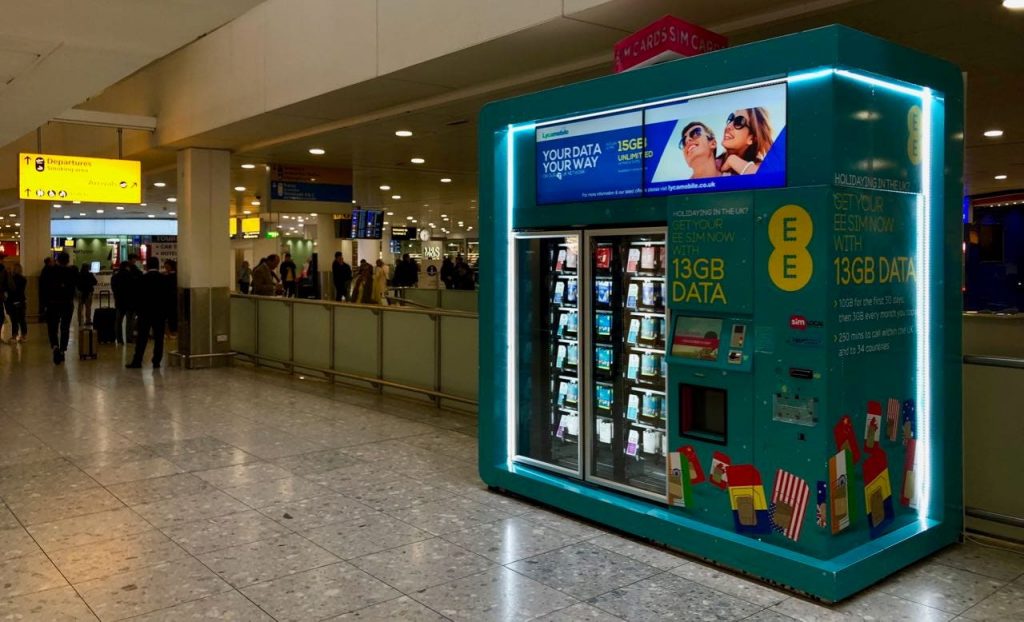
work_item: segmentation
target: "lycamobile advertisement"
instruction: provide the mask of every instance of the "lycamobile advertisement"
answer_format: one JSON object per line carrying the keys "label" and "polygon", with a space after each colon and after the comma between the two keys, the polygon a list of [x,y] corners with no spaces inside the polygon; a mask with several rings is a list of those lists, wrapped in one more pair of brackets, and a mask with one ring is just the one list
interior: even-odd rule
{"label": "lycamobile advertisement", "polygon": [[645,112],[645,138],[649,149],[645,165],[645,194],[652,195],[723,191],[784,186],[786,155],[786,85],[779,84],[689,100],[681,103],[649,108]]}
{"label": "lycamobile advertisement", "polygon": [[537,204],[613,199],[638,196],[642,194],[643,162],[642,112],[638,111],[593,118],[577,122],[541,127],[536,130],[537,190]]}

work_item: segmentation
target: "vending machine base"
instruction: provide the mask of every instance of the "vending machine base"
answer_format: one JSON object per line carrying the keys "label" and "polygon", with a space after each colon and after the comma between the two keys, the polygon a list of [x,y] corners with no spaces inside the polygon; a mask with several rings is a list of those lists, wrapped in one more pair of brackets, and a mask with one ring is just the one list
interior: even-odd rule
{"label": "vending machine base", "polygon": [[823,560],[750,538],[726,529],[713,528],[670,511],[663,505],[581,484],[529,466],[512,465],[509,471],[496,473],[491,485],[670,548],[791,591],[803,594],[826,603],[839,602],[882,580],[894,571],[940,550],[959,539],[961,531],[955,524],[936,521],[909,525],[847,551],[833,559]]}

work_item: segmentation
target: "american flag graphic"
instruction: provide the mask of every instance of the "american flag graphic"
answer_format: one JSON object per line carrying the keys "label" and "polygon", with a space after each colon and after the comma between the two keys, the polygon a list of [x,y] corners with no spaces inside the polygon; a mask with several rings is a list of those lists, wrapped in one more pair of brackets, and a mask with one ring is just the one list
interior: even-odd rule
{"label": "american flag graphic", "polygon": [[898,433],[901,409],[901,404],[899,400],[895,398],[889,398],[887,402],[886,430],[888,440],[896,442]]}
{"label": "american flag graphic", "polygon": [[779,468],[776,474],[771,500],[774,510],[772,518],[776,525],[784,535],[794,541],[798,541],[802,527],[809,495],[809,486],[804,480]]}

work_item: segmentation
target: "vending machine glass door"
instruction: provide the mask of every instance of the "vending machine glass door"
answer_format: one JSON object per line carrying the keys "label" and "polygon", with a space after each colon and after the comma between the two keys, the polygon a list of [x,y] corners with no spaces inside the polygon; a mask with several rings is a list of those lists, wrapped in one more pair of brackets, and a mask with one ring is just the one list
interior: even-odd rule
{"label": "vending machine glass door", "polygon": [[584,398],[581,378],[583,353],[582,344],[580,237],[578,233],[517,234],[515,295],[517,331],[517,412],[512,414],[516,429],[515,460],[577,477],[581,476],[582,427],[581,408]]}
{"label": "vending machine glass door", "polygon": [[585,370],[588,445],[586,478],[602,485],[660,499],[666,496],[666,334],[665,279],[667,259],[664,229],[588,232],[586,243],[588,268],[585,282],[587,360]]}

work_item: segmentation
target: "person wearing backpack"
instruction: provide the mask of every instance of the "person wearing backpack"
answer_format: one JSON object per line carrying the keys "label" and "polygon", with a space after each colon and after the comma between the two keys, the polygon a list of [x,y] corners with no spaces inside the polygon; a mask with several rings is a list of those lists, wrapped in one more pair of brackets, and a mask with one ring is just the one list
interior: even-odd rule
{"label": "person wearing backpack", "polygon": [[74,300],[78,276],[77,272],[70,264],[70,258],[67,252],[62,251],[58,254],[56,263],[49,265],[43,269],[40,279],[41,296],[45,303],[49,342],[53,352],[53,363],[58,365],[64,362],[70,335],[70,326],[74,310]]}
{"label": "person wearing backpack", "polygon": [[79,294],[78,309],[78,325],[92,325],[92,306],[94,290],[97,284],[97,278],[92,274],[89,263],[84,263],[81,267],[76,286]]}

